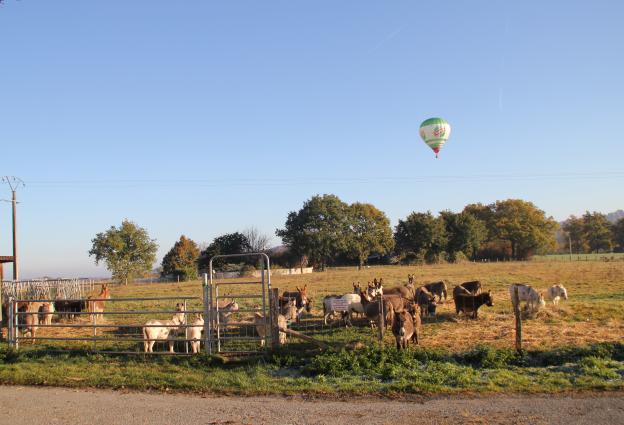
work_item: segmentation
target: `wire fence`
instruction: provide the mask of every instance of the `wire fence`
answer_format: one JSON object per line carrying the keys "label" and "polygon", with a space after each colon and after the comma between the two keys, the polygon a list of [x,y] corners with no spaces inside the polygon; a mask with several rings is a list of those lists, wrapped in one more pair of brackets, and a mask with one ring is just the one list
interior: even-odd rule
{"label": "wire fence", "polygon": [[11,297],[16,299],[29,300],[41,298],[56,299],[86,298],[86,294],[90,293],[98,282],[91,279],[58,279],[54,280],[32,280],[10,281],[2,281],[0,290],[3,300]]}

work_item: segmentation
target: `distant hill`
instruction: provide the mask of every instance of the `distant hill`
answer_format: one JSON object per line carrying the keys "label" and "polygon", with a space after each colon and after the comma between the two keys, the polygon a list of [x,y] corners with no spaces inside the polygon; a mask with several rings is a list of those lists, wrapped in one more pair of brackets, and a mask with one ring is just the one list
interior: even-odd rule
{"label": "distant hill", "polygon": [[618,221],[619,219],[624,218],[624,210],[620,209],[619,210],[607,214],[607,219],[612,223],[614,223]]}

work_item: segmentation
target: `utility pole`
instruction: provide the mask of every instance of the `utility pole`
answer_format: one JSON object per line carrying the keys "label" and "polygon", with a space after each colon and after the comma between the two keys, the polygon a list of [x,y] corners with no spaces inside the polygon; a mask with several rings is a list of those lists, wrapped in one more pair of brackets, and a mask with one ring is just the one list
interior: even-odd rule
{"label": "utility pole", "polygon": [[16,203],[17,205],[16,192],[20,186],[24,187],[25,185],[23,181],[19,178],[14,176],[2,176],[2,181],[8,184],[12,192],[12,197],[11,201],[12,205],[12,233],[13,255],[13,280],[19,280],[19,275],[18,254],[17,245],[16,222]]}

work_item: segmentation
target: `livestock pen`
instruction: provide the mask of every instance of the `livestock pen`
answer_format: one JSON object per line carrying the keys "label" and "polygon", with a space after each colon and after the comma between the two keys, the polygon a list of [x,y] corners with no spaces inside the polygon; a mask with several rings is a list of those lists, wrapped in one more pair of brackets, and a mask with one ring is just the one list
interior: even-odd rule
{"label": "livestock pen", "polygon": [[[566,346],[618,340],[624,333],[624,312],[621,308],[624,290],[624,264],[616,262],[546,263],[514,262],[482,264],[469,263],[458,265],[448,264],[414,267],[401,266],[380,267],[358,270],[344,269],[306,275],[272,276],[272,285],[281,292],[308,285],[312,304],[311,311],[303,315],[300,321],[289,325],[292,329],[326,342],[340,344],[358,343],[374,344],[378,335],[363,319],[356,320],[353,327],[347,328],[336,322],[325,325],[323,321],[322,300],[326,295],[352,292],[353,281],[364,285],[376,277],[383,277],[386,287],[405,284],[408,273],[415,273],[418,283],[446,280],[452,288],[453,284],[469,280],[482,280],[485,289],[493,291],[494,307],[481,309],[479,320],[472,320],[456,315],[451,301],[440,303],[436,316],[425,320],[421,346],[460,351],[482,344],[497,348],[512,347],[514,343],[513,311],[508,290],[510,283],[526,282],[543,291],[554,283],[564,284],[570,293],[570,299],[556,306],[549,305],[523,324],[524,348]],[[115,308],[123,313],[105,314],[97,343],[98,349],[106,349],[111,343],[104,337],[127,337],[138,338],[139,328],[146,320],[170,318],[176,304],[185,297],[189,316],[202,311],[202,281],[167,284],[146,284],[111,287],[111,297],[116,300],[107,305],[108,310]],[[253,323],[253,310],[259,299],[239,298],[240,310],[232,315],[231,320],[239,325],[229,329],[238,336],[250,338],[245,344],[239,341],[241,351],[256,349],[259,345],[257,332]],[[82,314],[76,320],[85,327],[41,328],[39,335],[43,337],[93,337],[89,314]],[[254,295],[254,288],[243,285],[232,285],[238,296]],[[119,349],[140,351],[142,342],[137,340],[118,345]],[[42,342],[21,347],[36,349],[62,345],[53,340]],[[75,340],[70,347],[88,348],[93,346],[92,342]],[[306,342],[290,338],[288,344],[310,345]],[[243,282],[246,278],[226,279],[231,283]],[[224,287],[222,297],[232,296],[230,290]],[[392,334],[386,333],[385,339],[390,346]]]}

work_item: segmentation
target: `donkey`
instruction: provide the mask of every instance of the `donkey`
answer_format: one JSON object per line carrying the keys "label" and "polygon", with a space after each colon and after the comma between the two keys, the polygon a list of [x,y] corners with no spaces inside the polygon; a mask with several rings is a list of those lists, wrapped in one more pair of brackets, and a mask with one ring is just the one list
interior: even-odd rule
{"label": "donkey", "polygon": [[[261,348],[265,346],[266,330],[266,319],[261,313],[257,312],[254,315],[254,323],[257,333],[261,337],[260,344]],[[286,329],[288,321],[285,315],[280,314],[278,317],[278,327],[281,329]],[[286,332],[279,331],[278,341],[280,345],[284,345],[286,342]],[[289,313],[296,318],[296,307]]]}
{"label": "donkey", "polygon": [[454,298],[456,309],[456,315],[463,311],[466,316],[470,313],[473,319],[477,319],[478,315],[478,309],[484,304],[490,307],[493,306],[493,299],[491,295],[490,291],[475,295],[469,294],[460,294]]}
{"label": "donkey", "polygon": [[552,286],[547,290],[545,298],[549,301],[552,301],[553,305],[557,305],[560,299],[568,300],[568,296],[566,288],[562,284],[557,284]]}
{"label": "donkey", "polygon": [[92,313],[92,320],[97,319],[101,319],[103,315],[101,314],[104,310],[106,299],[110,298],[109,288],[108,290],[107,284],[102,284],[101,291],[97,298],[92,297],[88,297],[87,302],[87,312]]}
{"label": "donkey", "polygon": [[435,315],[437,305],[435,301],[435,297],[426,287],[422,286],[416,290],[416,294],[415,301],[420,309],[421,319],[430,315],[436,316]]}
{"label": "donkey", "polygon": [[378,296],[379,296],[383,295],[384,291],[383,284],[383,279],[380,279],[378,282],[376,278],[375,278],[373,283],[368,282],[368,284],[366,292],[369,298],[372,299]]}
{"label": "donkey", "polygon": [[[525,300],[525,310],[528,312],[536,313],[540,308],[545,307],[545,303],[544,299],[543,294],[539,293],[533,288],[529,285],[525,284],[512,284],[509,290],[512,303],[513,306],[516,307],[516,302],[519,303]],[[515,288],[519,289],[518,290],[518,300],[516,301],[514,296]]]}
{"label": "donkey", "polygon": [[178,303],[176,306],[176,312],[170,320],[157,320],[153,319],[146,322],[143,328],[144,346],[144,353],[152,353],[154,344],[158,340],[167,340],[169,345],[169,352],[174,354],[174,342],[171,337],[180,329],[180,325],[185,324],[185,314],[182,310],[184,305]]}
{"label": "donkey", "polygon": [[39,323],[39,311],[43,304],[42,302],[22,302],[17,304],[18,312],[24,313],[20,319],[18,316],[18,324],[22,327],[23,331],[23,335],[29,334],[31,339],[31,343],[34,344]]}
{"label": "donkey", "polygon": [[41,307],[39,309],[39,322],[44,325],[52,325],[52,320],[53,314],[55,311],[53,302],[43,302]]}
{"label": "donkey", "polygon": [[406,349],[408,348],[410,340],[418,344],[418,329],[420,326],[420,320],[418,315],[415,311],[412,313],[406,310],[394,315],[392,326],[392,332],[395,337],[397,346],[397,350]]}
{"label": "donkey", "polygon": [[423,285],[428,291],[434,295],[438,295],[438,302],[442,302],[442,297],[444,297],[444,301],[448,300],[447,299],[447,287],[444,281],[437,281],[439,282],[434,282]]}
{"label": "donkey", "polygon": [[296,291],[285,291],[279,299],[280,305],[287,303],[289,299],[296,299],[297,315],[297,322],[299,322],[304,310],[309,313],[311,310],[311,301],[308,296],[307,289],[307,284],[302,288],[296,287]]}
{"label": "donkey", "polygon": [[[380,304],[378,300],[370,301],[367,295],[364,291],[360,291],[360,300],[364,311],[364,315],[369,319],[371,328],[372,329],[374,328],[375,324],[379,317],[380,311]],[[386,328],[392,322],[394,315],[394,308],[391,302],[384,298],[382,298],[382,307],[381,312],[384,316]]]}
{"label": "donkey", "polygon": [[459,286],[461,286],[474,295],[479,294],[477,293],[481,292],[482,286],[481,282],[477,280],[473,281],[470,281],[461,283]]}

